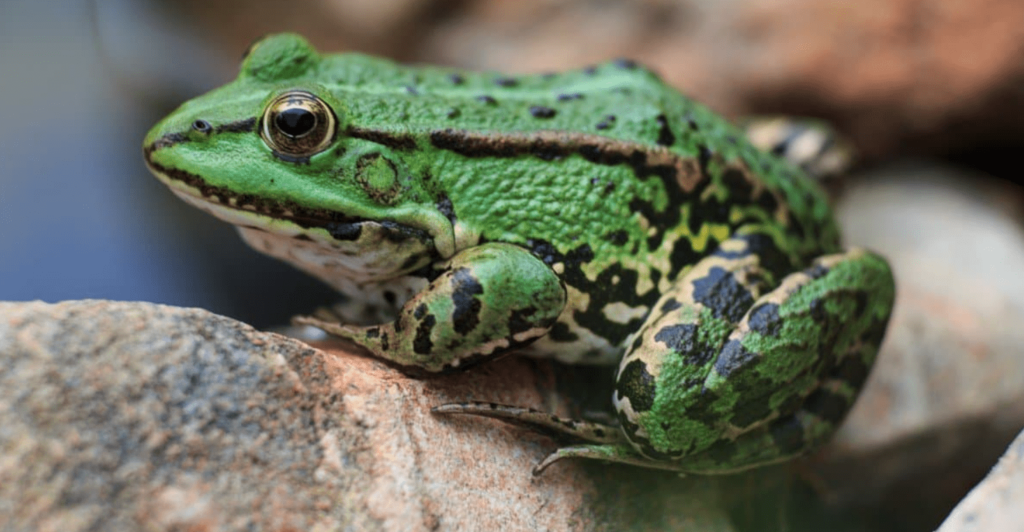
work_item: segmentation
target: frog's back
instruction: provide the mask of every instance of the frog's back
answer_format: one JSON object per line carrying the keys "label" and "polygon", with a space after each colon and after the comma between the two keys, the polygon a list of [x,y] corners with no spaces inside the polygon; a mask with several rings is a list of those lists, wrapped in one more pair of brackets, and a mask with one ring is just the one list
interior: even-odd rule
{"label": "frog's back", "polygon": [[[338,54],[325,57],[318,77],[345,102],[349,116],[349,134],[415,152],[406,158],[412,169],[439,179],[463,220],[490,240],[545,240],[563,254],[587,242],[596,256],[649,255],[659,246],[651,227],[667,233],[687,225],[692,237],[706,230],[716,241],[741,213],[729,212],[737,208],[769,214],[762,222],[785,234],[791,256],[805,258],[836,246],[837,233],[824,197],[814,183],[773,156],[758,151],[730,123],[666,85],[655,74],[627,59],[560,73],[510,76],[505,74],[398,65],[387,60],[356,54]],[[467,170],[466,159],[477,162],[475,171]],[[695,242],[698,256],[704,247]]]}
{"label": "frog's back", "polygon": [[736,231],[763,234],[785,259],[774,265],[781,273],[802,266],[813,257],[838,248],[838,232],[821,191],[799,171],[751,146],[736,127],[664,84],[655,74],[627,60],[557,74],[512,76],[424,67],[407,67],[362,55],[342,54],[324,61],[329,87],[348,108],[348,135],[380,143],[402,154],[410,173],[435,182],[438,201],[449,209],[457,234],[472,235],[461,240],[461,249],[486,241],[503,241],[527,247],[563,277],[570,295],[570,304],[553,333],[537,344],[539,349],[614,359],[621,345],[671,283]]}

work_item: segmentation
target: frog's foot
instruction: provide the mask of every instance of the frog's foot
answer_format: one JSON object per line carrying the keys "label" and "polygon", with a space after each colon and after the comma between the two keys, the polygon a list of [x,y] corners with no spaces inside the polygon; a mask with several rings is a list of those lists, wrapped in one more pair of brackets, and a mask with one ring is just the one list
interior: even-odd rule
{"label": "frog's foot", "polygon": [[598,460],[608,463],[615,463],[654,469],[674,471],[682,473],[679,463],[653,460],[640,454],[629,444],[609,444],[599,445],[581,445],[560,448],[550,454],[534,468],[532,472],[534,476],[539,476],[550,466],[556,462],[569,458]]}
{"label": "frog's foot", "polygon": [[589,421],[567,419],[535,409],[483,402],[468,402],[464,403],[450,403],[431,408],[432,413],[439,414],[473,415],[498,419],[508,423],[523,426],[558,438],[600,444],[628,444],[626,438],[618,427]]}
{"label": "frog's foot", "polygon": [[751,117],[740,121],[739,125],[746,133],[750,142],[763,151],[779,156],[803,170],[816,179],[827,179],[846,172],[853,163],[854,153],[851,143],[824,121],[810,118],[777,116],[779,117]]}
{"label": "frog's foot", "polygon": [[364,327],[342,323],[339,317],[326,308],[321,307],[315,310],[313,315],[302,315],[294,316],[291,321],[294,325],[309,326],[318,328],[334,336],[349,340],[361,345],[360,339],[366,336],[366,330],[374,327]]}
{"label": "frog's foot", "polygon": [[588,443],[558,448],[533,468],[533,476],[539,476],[552,464],[562,459],[573,458],[591,459],[658,469],[678,470],[678,464],[653,460],[640,454],[632,447],[619,427],[590,421],[567,419],[535,409],[483,402],[446,403],[431,409],[431,413],[440,414],[471,415],[493,418],[549,435],[560,440],[568,440]]}
{"label": "frog's foot", "polygon": [[338,323],[326,315],[296,318],[294,323],[315,326],[358,345],[374,356],[410,374],[441,373],[469,367],[484,360],[496,358],[529,344],[548,332],[565,306],[567,290],[552,269],[523,248],[504,243],[487,243],[461,252],[438,268],[442,273],[423,290],[404,304],[396,320],[373,326],[360,326]]}

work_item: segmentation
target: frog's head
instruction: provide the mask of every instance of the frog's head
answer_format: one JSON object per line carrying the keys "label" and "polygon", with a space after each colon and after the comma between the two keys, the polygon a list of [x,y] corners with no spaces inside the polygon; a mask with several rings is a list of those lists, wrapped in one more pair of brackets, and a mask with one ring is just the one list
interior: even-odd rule
{"label": "frog's head", "polygon": [[148,132],[144,144],[144,156],[151,171],[185,201],[238,226],[246,240],[259,250],[288,261],[337,286],[340,279],[375,281],[409,273],[440,257],[454,254],[453,227],[421,180],[415,179],[407,164],[387,146],[349,133],[356,128],[343,100],[320,84],[324,79],[321,57],[302,36],[283,34],[265,38],[250,47],[236,81],[185,103]]}

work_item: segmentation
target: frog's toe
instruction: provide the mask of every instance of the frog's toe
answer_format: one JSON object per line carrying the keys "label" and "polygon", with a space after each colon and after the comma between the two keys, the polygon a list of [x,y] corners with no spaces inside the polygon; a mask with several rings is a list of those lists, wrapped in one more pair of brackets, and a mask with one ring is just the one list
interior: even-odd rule
{"label": "frog's toe", "polygon": [[525,427],[558,438],[600,444],[614,444],[626,442],[625,436],[617,427],[589,421],[564,418],[535,409],[485,402],[465,402],[440,405],[431,409],[431,413],[442,414],[471,415],[498,419],[504,422]]}
{"label": "frog's toe", "polygon": [[539,476],[549,467],[556,462],[569,458],[580,459],[598,460],[607,463],[623,464],[653,469],[669,470],[680,472],[679,463],[658,461],[640,455],[632,446],[625,444],[600,444],[598,445],[580,445],[560,448],[550,454],[533,468],[533,476]]}
{"label": "frog's toe", "polygon": [[566,457],[560,454],[561,448],[551,453],[543,460],[532,469],[532,474],[534,477],[538,477],[543,474],[546,469],[556,462]]}
{"label": "frog's toe", "polygon": [[322,308],[317,310],[312,316],[301,315],[295,316],[291,320],[294,325],[311,326],[318,328],[330,334],[344,338],[351,338],[361,328],[341,323],[335,319],[331,319],[332,315],[323,314],[319,311],[323,311],[330,312]]}

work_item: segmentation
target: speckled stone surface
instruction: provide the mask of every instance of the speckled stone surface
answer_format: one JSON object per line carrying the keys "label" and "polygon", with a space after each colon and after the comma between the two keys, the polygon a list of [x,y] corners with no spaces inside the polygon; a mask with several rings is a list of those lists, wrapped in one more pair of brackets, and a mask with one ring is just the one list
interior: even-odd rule
{"label": "speckled stone surface", "polygon": [[61,303],[0,303],[0,528],[4,530],[535,530],[733,530],[716,501],[717,481],[597,464],[558,464],[535,480],[529,469],[554,447],[549,439],[492,420],[440,419],[429,414],[429,406],[451,400],[479,399],[568,411],[549,393],[555,377],[546,365],[515,356],[461,375],[425,380],[412,380],[375,361],[336,350],[325,351],[200,310],[139,303],[82,301]]}

